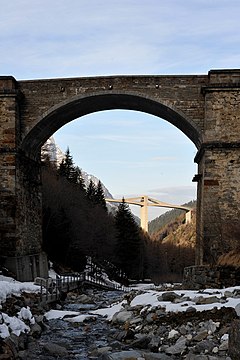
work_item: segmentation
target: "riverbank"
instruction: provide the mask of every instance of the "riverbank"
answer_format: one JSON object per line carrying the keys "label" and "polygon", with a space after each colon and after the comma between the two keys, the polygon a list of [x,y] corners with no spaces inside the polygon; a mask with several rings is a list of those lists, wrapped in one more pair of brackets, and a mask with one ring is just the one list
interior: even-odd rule
{"label": "riverbank", "polygon": [[12,333],[10,337],[3,340],[5,347],[1,359],[41,360],[64,359],[91,359],[114,360],[132,359],[161,360],[177,360],[181,359],[192,360],[238,360],[240,351],[239,342],[234,340],[239,331],[240,288],[236,287],[222,290],[212,289],[197,292],[185,290],[165,286],[157,289],[138,288],[127,293],[116,291],[102,291],[94,289],[87,289],[81,294],[72,292],[68,294],[64,302],[55,304],[53,308],[49,306],[41,307],[35,303],[36,295],[30,294],[9,298],[3,306],[2,312],[7,311],[11,314],[24,307],[28,306],[35,320],[35,324],[30,324],[30,319],[25,319],[29,324],[30,330],[27,335],[24,331],[18,337]]}

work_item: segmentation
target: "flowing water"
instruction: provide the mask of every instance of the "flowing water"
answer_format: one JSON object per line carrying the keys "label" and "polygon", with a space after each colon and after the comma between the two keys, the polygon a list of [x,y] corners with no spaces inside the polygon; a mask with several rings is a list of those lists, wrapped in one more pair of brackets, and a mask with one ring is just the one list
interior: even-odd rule
{"label": "flowing water", "polygon": [[[112,331],[107,321],[102,317],[96,316],[95,320],[91,319],[83,323],[74,323],[59,319],[49,320],[47,324],[49,328],[43,332],[37,346],[33,346],[28,355],[28,360],[37,359],[41,360],[62,359],[79,359],[83,360],[90,359],[96,359],[97,357],[89,354],[93,353],[96,348],[108,346],[108,337]],[[94,291],[91,296],[95,303],[83,304],[70,302],[66,300],[62,310],[78,311],[82,314],[87,314],[93,310],[109,305],[114,302],[120,300],[122,296],[122,292],[116,291]],[[57,355],[49,354],[44,350],[44,344],[51,343],[62,346],[67,349],[69,355],[61,356],[57,357]]]}

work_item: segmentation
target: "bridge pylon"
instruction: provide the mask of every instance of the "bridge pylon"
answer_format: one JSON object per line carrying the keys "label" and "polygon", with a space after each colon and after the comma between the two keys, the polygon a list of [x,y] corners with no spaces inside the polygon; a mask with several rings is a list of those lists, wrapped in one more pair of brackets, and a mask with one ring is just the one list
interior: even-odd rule
{"label": "bridge pylon", "polygon": [[[148,207],[151,206],[158,207],[173,208],[180,209],[186,211],[186,223],[190,223],[191,222],[192,214],[192,208],[184,206],[185,205],[176,205],[168,203],[163,202],[156,199],[154,199],[146,195],[140,195],[142,196],[131,198],[124,198],[125,203],[133,205],[136,205],[141,207],[140,216],[141,223],[141,227],[144,231],[148,232]],[[118,203],[122,203],[123,199],[112,199],[106,198],[105,200],[108,202]]]}

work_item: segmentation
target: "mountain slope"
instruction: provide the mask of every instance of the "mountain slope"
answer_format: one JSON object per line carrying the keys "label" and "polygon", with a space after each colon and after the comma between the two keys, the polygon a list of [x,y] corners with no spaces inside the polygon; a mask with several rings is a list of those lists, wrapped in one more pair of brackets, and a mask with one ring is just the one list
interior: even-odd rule
{"label": "mountain slope", "polygon": [[[65,155],[56,143],[53,137],[50,137],[42,147],[41,151],[41,155],[42,159],[46,159],[47,158],[57,166],[59,166],[59,165],[63,159],[64,159]],[[99,179],[93,175],[89,174],[88,173],[81,169],[83,178],[86,186],[87,187],[92,179],[93,183],[97,186]],[[110,192],[103,183],[102,185],[103,191],[106,198],[113,198],[113,197]]]}
{"label": "mountain slope", "polygon": [[[155,233],[157,232],[163,227],[185,213],[185,211],[178,209],[175,209],[168,211],[165,213],[156,218],[150,222],[149,223],[149,233],[150,235]],[[194,200],[182,205],[189,207],[194,208],[196,207],[196,201]]]}

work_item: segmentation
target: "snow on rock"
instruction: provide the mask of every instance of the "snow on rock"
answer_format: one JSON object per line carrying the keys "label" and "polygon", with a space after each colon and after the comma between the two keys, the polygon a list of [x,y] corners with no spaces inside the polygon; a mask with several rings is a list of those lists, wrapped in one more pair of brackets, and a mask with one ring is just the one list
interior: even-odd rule
{"label": "snow on rock", "polygon": [[47,320],[58,319],[62,319],[67,316],[78,315],[79,315],[79,312],[73,311],[52,310],[54,309],[51,310],[45,313],[45,315],[44,315]]}
{"label": "snow on rock", "polygon": [[18,318],[24,320],[28,320],[30,324],[35,324],[35,320],[33,316],[29,307],[25,308],[24,306],[18,313]]}
{"label": "snow on rock", "polygon": [[7,327],[8,327],[9,333],[12,333],[18,336],[19,336],[21,332],[29,332],[30,330],[29,326],[27,325],[20,319],[15,316],[11,317],[4,313],[2,313],[2,320]]}
{"label": "snow on rock", "polygon": [[30,282],[19,282],[11,278],[2,277],[6,280],[1,280],[1,276],[0,278],[0,303],[5,302],[7,297],[11,295],[13,295],[20,296],[22,292],[27,292],[36,293],[40,291],[40,287]]}
{"label": "snow on rock", "polygon": [[123,305],[126,304],[126,301],[121,301],[121,302],[114,305],[110,307],[100,309],[92,311],[91,310],[91,314],[95,314],[103,316],[107,319],[105,320],[112,320],[113,315],[122,310],[123,310]]}
{"label": "snow on rock", "polygon": [[[32,325],[36,322],[34,318],[29,307],[22,307],[16,316],[10,316],[5,313],[0,313],[0,338],[4,338],[8,337],[12,334],[19,336],[21,332],[30,332],[30,326],[28,325]],[[0,304],[5,302],[7,298],[13,295],[20,296],[22,292],[36,293],[39,292],[40,288],[41,287],[37,286],[30,282],[18,282],[12,278],[0,275]]]}
{"label": "snow on rock", "polygon": [[81,323],[85,321],[85,320],[89,320],[91,319],[95,320],[96,318],[96,316],[92,315],[86,315],[80,314],[82,315],[79,315],[75,317],[70,318],[66,318],[63,320],[67,320],[66,321],[74,323],[74,322],[79,323]]}
{"label": "snow on rock", "polygon": [[0,325],[0,337],[4,339],[5,338],[9,337],[10,335],[8,327],[5,323],[1,324]]}

